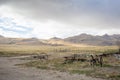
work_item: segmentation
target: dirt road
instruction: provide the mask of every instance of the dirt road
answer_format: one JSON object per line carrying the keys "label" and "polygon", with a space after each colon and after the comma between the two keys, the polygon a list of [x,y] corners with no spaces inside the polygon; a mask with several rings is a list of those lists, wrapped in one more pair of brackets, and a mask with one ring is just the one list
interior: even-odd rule
{"label": "dirt road", "polygon": [[32,68],[26,68],[15,66],[15,64],[23,63],[27,61],[23,60],[20,60],[16,58],[12,57],[0,57],[0,80],[104,80],[102,79],[89,77],[84,75],[72,74],[70,74],[66,72],[61,72],[49,70],[43,70]]}

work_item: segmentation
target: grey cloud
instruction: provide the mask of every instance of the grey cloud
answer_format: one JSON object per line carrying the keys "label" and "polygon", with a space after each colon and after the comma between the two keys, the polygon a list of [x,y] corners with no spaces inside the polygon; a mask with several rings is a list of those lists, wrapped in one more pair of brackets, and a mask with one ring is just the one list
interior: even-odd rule
{"label": "grey cloud", "polygon": [[79,26],[83,26],[87,28],[91,27],[91,28],[108,29],[116,28],[120,29],[119,27],[120,23],[119,24],[120,20],[120,0],[0,0],[0,3],[6,5],[8,5],[15,9],[16,13],[17,11],[18,13],[28,17],[33,18],[33,19],[42,21],[50,19],[68,24],[75,26],[73,27],[77,26],[77,28],[83,28]]}
{"label": "grey cloud", "polygon": [[7,0],[0,0],[0,5],[4,4],[9,1]]}

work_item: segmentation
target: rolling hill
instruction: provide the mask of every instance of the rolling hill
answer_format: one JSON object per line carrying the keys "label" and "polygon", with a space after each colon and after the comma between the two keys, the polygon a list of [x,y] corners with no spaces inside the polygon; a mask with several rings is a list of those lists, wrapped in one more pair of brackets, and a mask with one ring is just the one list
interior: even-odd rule
{"label": "rolling hill", "polygon": [[1,36],[3,37],[0,36],[0,44],[10,44],[23,45],[47,45],[39,40],[40,39],[34,38],[9,38],[5,37]]}

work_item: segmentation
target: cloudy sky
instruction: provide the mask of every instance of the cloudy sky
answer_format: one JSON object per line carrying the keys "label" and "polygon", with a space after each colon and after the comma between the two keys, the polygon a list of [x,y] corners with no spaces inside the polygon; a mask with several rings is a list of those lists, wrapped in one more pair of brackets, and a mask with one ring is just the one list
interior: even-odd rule
{"label": "cloudy sky", "polygon": [[56,36],[57,37],[63,38],[76,35],[83,33],[86,33],[95,35],[112,34],[120,34],[120,0],[0,0],[0,35],[2,35],[8,37],[24,37],[26,38],[31,37],[35,37],[39,38],[46,39]]}

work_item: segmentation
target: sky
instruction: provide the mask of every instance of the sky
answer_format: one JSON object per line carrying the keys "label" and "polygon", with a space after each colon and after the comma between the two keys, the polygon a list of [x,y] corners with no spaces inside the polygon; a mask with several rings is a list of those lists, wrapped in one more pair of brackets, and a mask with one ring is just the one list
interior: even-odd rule
{"label": "sky", "polygon": [[66,38],[67,37],[82,34],[80,33],[85,33],[95,35],[114,34],[120,34],[120,0],[0,0],[0,35],[2,35],[6,37],[14,37],[21,38],[19,37],[27,38],[34,37],[42,39],[48,39],[52,37]]}

